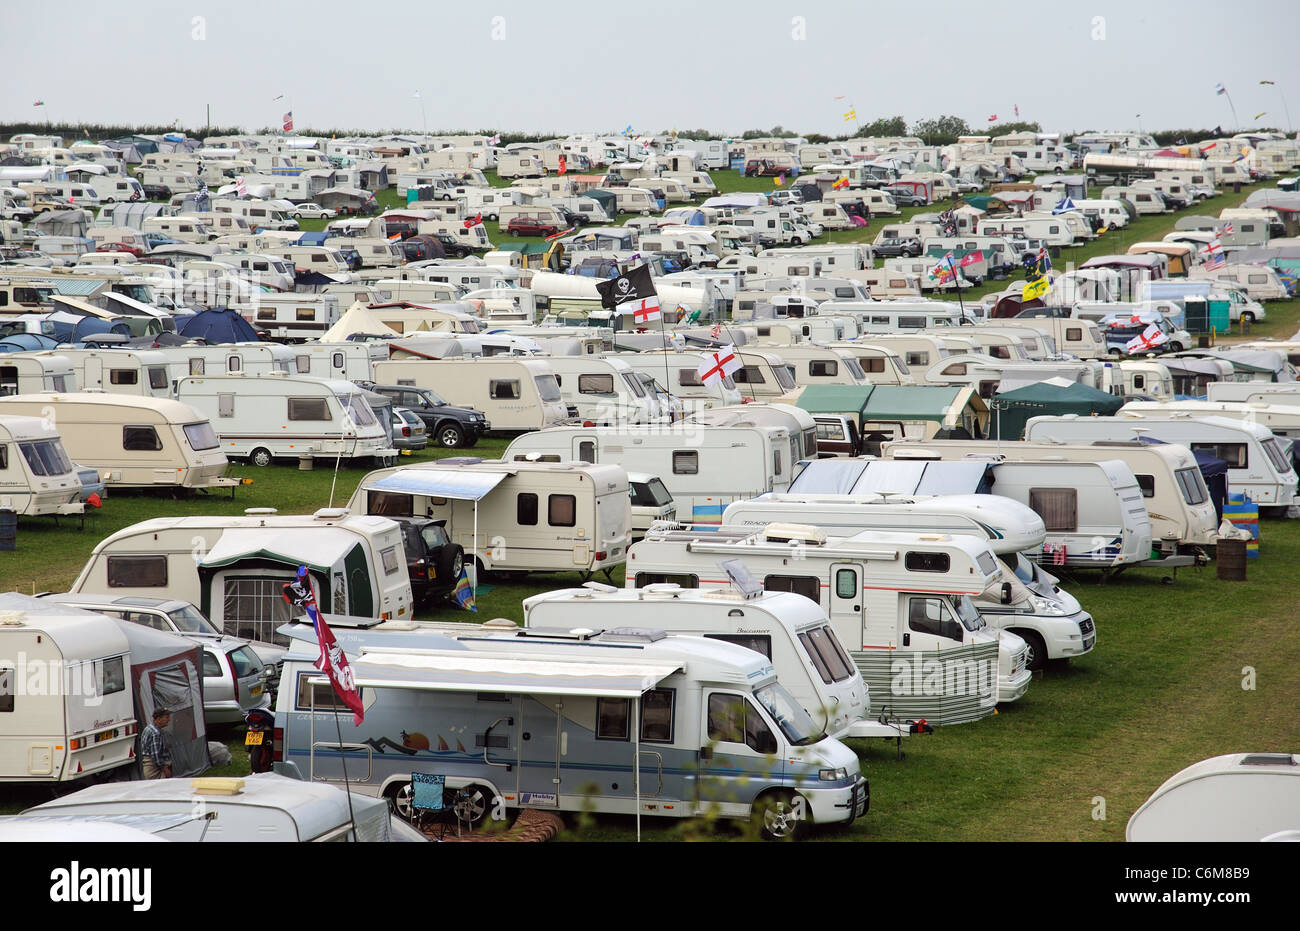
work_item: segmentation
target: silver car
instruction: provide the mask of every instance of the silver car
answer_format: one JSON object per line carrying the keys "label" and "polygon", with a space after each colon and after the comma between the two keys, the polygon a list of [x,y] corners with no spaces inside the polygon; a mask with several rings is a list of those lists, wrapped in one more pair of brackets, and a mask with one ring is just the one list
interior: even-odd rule
{"label": "silver car", "polygon": [[254,708],[269,708],[271,704],[267,685],[268,669],[247,642],[235,638],[223,636],[217,639],[202,642],[202,672],[204,684],[204,702],[205,720],[208,725],[236,724],[244,722],[245,713]]}
{"label": "silver car", "polygon": [[393,446],[400,450],[421,450],[428,446],[429,439],[426,433],[426,426],[422,418],[407,408],[394,406],[392,410],[393,436]]}

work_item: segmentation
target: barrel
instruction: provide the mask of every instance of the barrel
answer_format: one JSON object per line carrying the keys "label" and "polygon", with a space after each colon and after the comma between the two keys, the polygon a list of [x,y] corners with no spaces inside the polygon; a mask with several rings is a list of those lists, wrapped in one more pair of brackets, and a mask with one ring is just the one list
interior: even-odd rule
{"label": "barrel", "polygon": [[1243,540],[1220,539],[1217,544],[1216,560],[1217,576],[1220,580],[1237,581],[1245,581],[1247,576],[1247,543]]}
{"label": "barrel", "polygon": [[0,551],[16,551],[17,521],[17,514],[13,509],[0,509]]}

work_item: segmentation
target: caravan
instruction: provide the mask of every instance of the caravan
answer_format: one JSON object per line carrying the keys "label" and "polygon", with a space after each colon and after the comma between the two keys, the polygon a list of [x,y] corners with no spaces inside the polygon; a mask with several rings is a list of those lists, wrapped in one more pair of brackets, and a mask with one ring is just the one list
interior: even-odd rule
{"label": "caravan", "polygon": [[11,415],[4,406],[0,406],[0,509],[11,511],[18,516],[60,515],[82,513],[83,506],[80,502],[82,487],[75,465],[68,458],[57,431],[47,417]]}
{"label": "caravan", "polygon": [[[970,598],[1000,585],[1003,568],[985,542],[968,537],[933,534],[871,532],[836,539],[807,524],[772,524],[761,530],[719,531],[707,534],[673,529],[653,530],[628,554],[626,585],[639,588],[669,581],[690,589],[727,581],[723,561],[735,559],[768,591],[795,592],[821,606],[859,669],[876,704],[898,720],[923,717],[931,723],[951,725],[991,715],[997,702],[1017,700],[1030,685],[1024,640],[1008,632],[991,633]],[[930,684],[921,688],[923,675]]]}
{"label": "caravan", "polygon": [[352,513],[400,518],[427,518],[441,522],[449,539],[461,548],[479,571],[578,571],[589,574],[622,563],[630,538],[630,506],[627,474],[620,466],[572,462],[487,460],[456,457],[411,466],[375,471],[362,478],[348,505]]}
{"label": "caravan", "polygon": [[352,382],[273,372],[263,375],[247,375],[241,372],[221,375],[188,376],[177,382],[176,399],[203,413],[210,421],[221,449],[228,456],[245,457],[257,466],[267,466],[277,457],[294,457],[300,460],[373,457],[381,463],[398,455],[361,392]]}
{"label": "caravan", "polygon": [[453,404],[482,411],[495,430],[516,432],[541,429],[563,422],[570,416],[561,394],[554,370],[546,360],[494,357],[479,359],[416,360],[396,360],[374,363],[374,379],[381,384],[429,388]]}
{"label": "caravan", "polygon": [[107,487],[168,487],[182,489],[235,489],[241,480],[223,477],[229,463],[206,416],[187,404],[167,399],[96,393],[55,394],[41,393],[0,398],[0,412],[47,419],[60,431],[70,455],[79,464],[96,470]]}

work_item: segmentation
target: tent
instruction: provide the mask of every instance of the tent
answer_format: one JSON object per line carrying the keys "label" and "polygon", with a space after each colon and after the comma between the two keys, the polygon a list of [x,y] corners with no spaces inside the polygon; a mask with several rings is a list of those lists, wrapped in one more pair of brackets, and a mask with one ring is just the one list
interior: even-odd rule
{"label": "tent", "polygon": [[240,314],[227,308],[213,308],[200,312],[178,326],[178,335],[190,339],[203,339],[209,344],[221,344],[259,341],[258,333]]}
{"label": "tent", "polygon": [[90,212],[81,209],[47,211],[35,217],[31,224],[38,236],[85,237],[91,220]]}
{"label": "tent", "polygon": [[117,620],[130,645],[131,673],[137,717],[142,727],[151,721],[154,708],[164,706],[173,714],[166,733],[173,758],[173,778],[199,775],[210,767],[204,713],[204,701],[202,689],[202,650],[194,641],[172,633],[158,630],[126,620]]}
{"label": "tent", "polygon": [[321,342],[330,343],[347,341],[355,334],[360,334],[395,338],[401,336],[398,332],[383,322],[367,308],[367,306],[357,301],[340,317],[341,318],[320,337]]}
{"label": "tent", "polygon": [[989,404],[993,412],[991,437],[1003,440],[1021,440],[1027,420],[1032,417],[1044,415],[1058,416],[1066,414],[1111,416],[1123,406],[1123,400],[1109,393],[1079,383],[1066,383],[1061,379],[1050,379],[997,394]]}

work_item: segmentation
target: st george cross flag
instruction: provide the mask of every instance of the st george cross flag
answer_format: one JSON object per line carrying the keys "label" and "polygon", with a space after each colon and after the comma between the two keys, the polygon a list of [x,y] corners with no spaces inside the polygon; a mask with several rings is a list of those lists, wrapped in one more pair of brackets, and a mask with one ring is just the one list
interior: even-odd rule
{"label": "st george cross flag", "polygon": [[602,299],[602,307],[611,310],[631,310],[634,324],[643,324],[661,318],[659,301],[648,266],[643,264],[620,276],[596,284]]}
{"label": "st george cross flag", "polygon": [[240,175],[236,181],[236,192],[239,197],[242,198],[247,196],[247,185],[244,176]]}
{"label": "st george cross flag", "polygon": [[565,155],[560,155],[558,159],[558,164],[557,175],[565,175],[567,171],[567,161]]}
{"label": "st george cross flag", "polygon": [[1142,352],[1159,346],[1166,342],[1168,338],[1156,323],[1151,323],[1143,332],[1126,343],[1126,351],[1131,354]]}
{"label": "st george cross flag", "polygon": [[303,608],[316,631],[320,653],[315,663],[316,668],[326,675],[339,699],[354,713],[354,726],[360,726],[364,718],[364,710],[351,668],[335,637],[318,609],[310,577],[305,566],[299,566],[296,581],[283,585],[282,594],[286,601],[292,605]]}
{"label": "st george cross flag", "polygon": [[703,385],[710,386],[716,383],[721,383],[723,379],[741,368],[742,364],[737,356],[733,345],[726,345],[706,355],[697,371]]}
{"label": "st george cross flag", "polygon": [[293,116],[292,111],[288,111],[283,116],[283,131],[287,133],[293,131],[294,126],[293,121]]}

